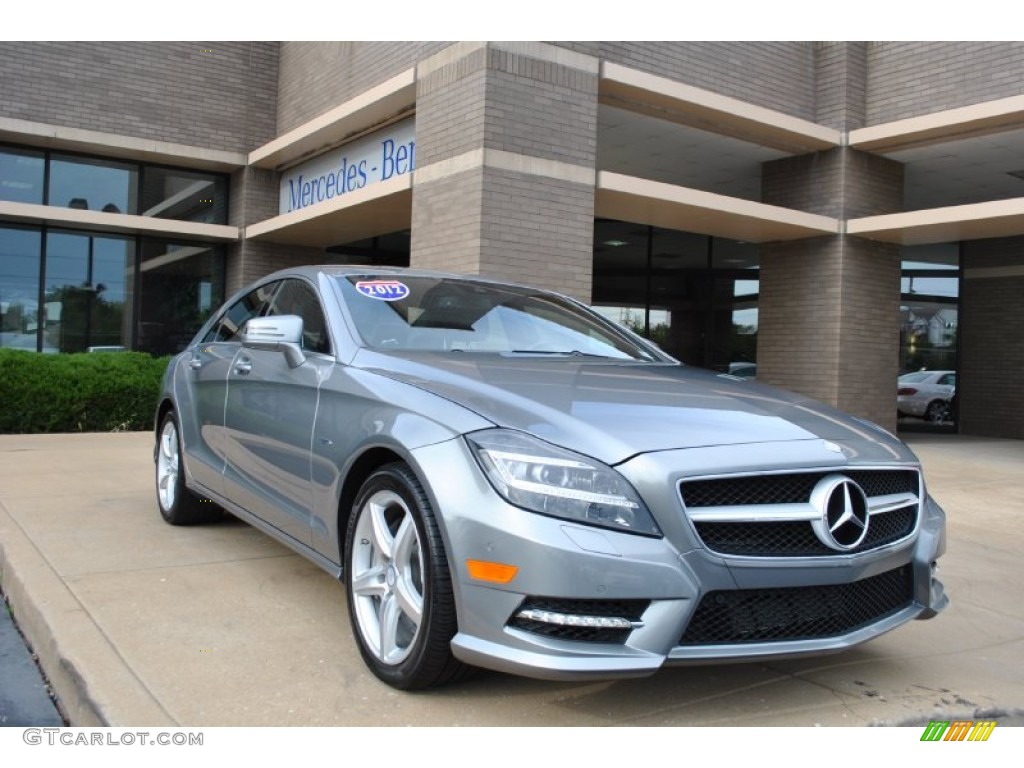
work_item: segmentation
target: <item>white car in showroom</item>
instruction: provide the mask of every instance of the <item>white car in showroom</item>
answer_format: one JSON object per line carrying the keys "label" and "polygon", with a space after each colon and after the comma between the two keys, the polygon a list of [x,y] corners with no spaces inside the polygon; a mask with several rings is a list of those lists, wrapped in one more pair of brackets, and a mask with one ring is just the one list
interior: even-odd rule
{"label": "white car in showroom", "polygon": [[901,375],[898,379],[897,398],[897,410],[900,415],[918,417],[933,423],[952,421],[951,404],[956,389],[956,372],[949,370],[926,371],[922,370]]}

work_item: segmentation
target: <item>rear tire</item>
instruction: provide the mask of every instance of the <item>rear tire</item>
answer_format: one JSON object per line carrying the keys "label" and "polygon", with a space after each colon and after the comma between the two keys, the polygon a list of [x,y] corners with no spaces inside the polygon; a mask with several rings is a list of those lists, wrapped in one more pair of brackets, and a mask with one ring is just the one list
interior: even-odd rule
{"label": "rear tire", "polygon": [[199,498],[188,489],[185,483],[182,444],[177,420],[174,412],[170,411],[164,417],[161,423],[158,440],[156,459],[156,495],[161,515],[166,522],[172,525],[192,525],[205,523],[219,519],[222,515],[220,508],[213,501]]}
{"label": "rear tire", "polygon": [[935,424],[940,424],[950,420],[950,404],[946,401],[937,400],[931,402],[927,407],[924,418],[929,422]]}
{"label": "rear tire", "polygon": [[445,684],[464,677],[471,669],[453,656],[450,643],[458,628],[449,568],[439,529],[428,498],[412,470],[403,463],[392,463],[379,468],[362,485],[349,520],[345,549],[346,590],[352,631],[363,659],[374,674],[385,683],[405,691]]}

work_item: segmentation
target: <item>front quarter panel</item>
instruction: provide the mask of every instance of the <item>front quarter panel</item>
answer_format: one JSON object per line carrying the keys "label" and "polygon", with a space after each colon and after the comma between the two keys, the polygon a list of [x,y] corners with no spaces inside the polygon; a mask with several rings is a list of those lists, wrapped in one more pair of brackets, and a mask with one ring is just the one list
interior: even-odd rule
{"label": "front quarter panel", "polygon": [[[493,426],[490,422],[454,403],[411,386],[368,371],[339,364],[332,366],[321,386],[319,403],[312,441],[312,483],[314,499],[314,516],[312,522],[312,545],[319,553],[340,566],[344,531],[339,530],[339,512],[347,514],[348,510],[339,510],[343,482],[360,457],[370,450],[383,449],[413,464],[412,452],[420,447],[445,441],[464,433]],[[421,478],[426,485],[434,478]]]}

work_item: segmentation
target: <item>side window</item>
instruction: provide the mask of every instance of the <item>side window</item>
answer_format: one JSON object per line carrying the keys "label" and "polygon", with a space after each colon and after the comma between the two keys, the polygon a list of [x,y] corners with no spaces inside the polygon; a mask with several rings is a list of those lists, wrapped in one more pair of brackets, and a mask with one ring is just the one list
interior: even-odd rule
{"label": "side window", "polygon": [[302,346],[306,351],[328,354],[332,351],[322,308],[315,292],[309,285],[300,280],[291,279],[283,282],[265,315],[297,315],[303,319],[303,331]]}
{"label": "side window", "polygon": [[938,383],[941,385],[955,386],[955,374],[947,374],[942,377]]}
{"label": "side window", "polygon": [[259,287],[244,296],[228,308],[221,316],[204,338],[202,343],[236,341],[239,333],[249,319],[264,314],[268,302],[279,282],[274,282]]}

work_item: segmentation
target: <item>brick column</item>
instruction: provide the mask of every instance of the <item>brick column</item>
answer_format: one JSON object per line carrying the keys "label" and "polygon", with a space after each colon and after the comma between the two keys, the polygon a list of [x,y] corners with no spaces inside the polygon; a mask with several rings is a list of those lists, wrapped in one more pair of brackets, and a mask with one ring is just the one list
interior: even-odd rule
{"label": "brick column", "polygon": [[411,266],[486,275],[541,285],[590,301],[592,282],[592,245],[597,114],[598,59],[542,43],[457,44],[417,66],[416,159],[412,213]]}
{"label": "brick column", "polygon": [[814,43],[815,82],[815,122],[841,130],[851,130],[866,125],[867,99],[867,42],[826,41]]}
{"label": "brick column", "polygon": [[[758,379],[806,394],[894,430],[896,418],[895,392],[898,367],[900,280],[900,259],[898,246],[841,235],[762,245],[761,253],[758,350]],[[828,151],[766,163],[763,170],[763,202],[838,217],[843,223],[850,218],[901,210],[903,174],[901,164],[844,147]]]}

